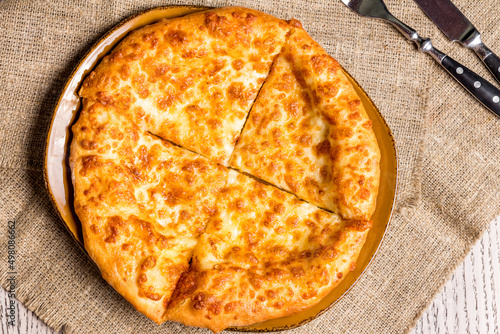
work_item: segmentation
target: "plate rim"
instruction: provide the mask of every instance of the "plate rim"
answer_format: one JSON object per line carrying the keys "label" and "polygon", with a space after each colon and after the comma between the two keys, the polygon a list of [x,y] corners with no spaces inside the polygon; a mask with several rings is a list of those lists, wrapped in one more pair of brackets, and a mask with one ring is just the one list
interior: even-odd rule
{"label": "plate rim", "polygon": [[[102,34],[82,56],[73,68],[67,78],[60,92],[56,103],[52,110],[52,114],[50,124],[46,133],[46,137],[44,149],[44,156],[43,175],[45,187],[51,202],[60,220],[62,220],[64,226],[80,249],[90,258],[83,245],[83,241],[78,240],[74,233],[70,229],[60,210],[49,182],[48,170],[49,152],[49,148],[51,136],[55,120],[61,105],[62,100],[77,72],[92,52],[114,32],[121,27],[134,19],[151,12],[178,8],[185,9],[199,9],[200,11],[212,9],[217,7],[190,5],[164,5],[140,11],[125,18]],[[382,246],[386,238],[387,231],[392,221],[398,197],[399,183],[399,153],[396,141],[390,127],[377,106],[365,90],[351,74],[340,64],[342,70],[357,86],[364,94],[371,104],[382,122],[383,127],[386,131],[394,151],[394,185],[391,189],[394,193],[388,218],[381,238],[376,248],[362,272],[358,276],[354,282],[334,301],[314,315],[295,324],[291,325],[261,329],[248,328],[259,323],[246,326],[238,327],[231,327],[224,329],[229,331],[252,332],[280,332],[300,327],[320,317],[346,296],[365,274],[369,269]],[[92,64],[93,66],[89,67],[89,71],[96,67],[103,57],[98,57],[97,61]],[[69,131],[71,131],[71,126],[74,122],[74,119],[69,126]],[[131,31],[128,31],[121,40],[127,36]],[[78,99],[81,99],[77,93]],[[67,143],[64,147],[68,147]],[[72,207],[70,210],[74,211]]]}
{"label": "plate rim", "polygon": [[[49,195],[52,204],[56,211],[58,216],[64,223],[65,228],[83,251],[88,255],[83,245],[83,240],[80,242],[66,224],[63,216],[60,211],[56,200],[49,183],[48,169],[49,149],[50,141],[55,119],[65,93],[68,89],[69,85],[74,78],[76,73],[91,53],[115,31],[127,23],[136,18],[155,10],[164,10],[178,8],[187,8],[185,9],[195,8],[201,10],[215,8],[213,7],[190,5],[164,5],[143,10],[126,17],[111,28],[107,30],[86,50],[73,68],[65,81],[63,86],[58,95],[57,102],[51,111],[52,113],[49,127],[46,133],[46,137],[44,147],[43,176],[45,187]],[[93,69],[102,58],[93,64]]]}

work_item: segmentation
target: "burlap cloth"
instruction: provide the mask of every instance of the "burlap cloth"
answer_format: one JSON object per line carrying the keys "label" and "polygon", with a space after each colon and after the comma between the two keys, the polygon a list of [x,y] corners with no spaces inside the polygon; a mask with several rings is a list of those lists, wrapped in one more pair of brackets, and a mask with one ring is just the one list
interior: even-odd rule
{"label": "burlap cloth", "polygon": [[[291,333],[404,333],[410,330],[419,316],[488,225],[500,212],[500,119],[485,110],[425,54],[419,53],[393,29],[379,21],[362,18],[351,12],[338,0],[228,1],[198,1],[68,0],[62,1],[2,0],[0,4],[0,220],[0,281],[6,287],[7,257],[7,222],[14,219],[17,224],[17,298],[51,327],[69,333],[154,333],[207,332],[170,322],[158,326],[136,311],[104,281],[84,253],[77,247],[59,219],[46,193],[42,175],[44,144],[49,123],[56,100],[68,75],[81,56],[104,32],[129,15],[154,6],[170,4],[199,4],[214,6],[237,4],[262,10],[279,17],[299,19],[310,34],[358,80],[379,107],[395,135],[399,152],[399,189],[395,212],[381,249],[368,271],[350,293],[324,315]],[[493,80],[472,52],[450,43],[410,0],[392,0],[387,3],[392,12],[425,35],[430,36],[436,46],[489,79]],[[500,53],[499,2],[495,0],[455,0],[456,5],[466,12],[490,47]]]}

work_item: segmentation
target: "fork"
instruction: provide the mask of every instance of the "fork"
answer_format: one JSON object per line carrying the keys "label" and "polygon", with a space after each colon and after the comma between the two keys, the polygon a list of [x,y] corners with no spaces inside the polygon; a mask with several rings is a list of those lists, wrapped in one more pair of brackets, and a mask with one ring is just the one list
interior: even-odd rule
{"label": "fork", "polygon": [[427,53],[434,59],[473,96],[492,112],[500,117],[500,90],[483,78],[471,70],[456,61],[442,52],[433,47],[430,39],[420,37],[416,31],[392,15],[388,10],[385,4],[382,0],[340,0],[349,8],[362,16],[380,19],[389,23],[395,27],[403,36],[417,45],[419,51]]}

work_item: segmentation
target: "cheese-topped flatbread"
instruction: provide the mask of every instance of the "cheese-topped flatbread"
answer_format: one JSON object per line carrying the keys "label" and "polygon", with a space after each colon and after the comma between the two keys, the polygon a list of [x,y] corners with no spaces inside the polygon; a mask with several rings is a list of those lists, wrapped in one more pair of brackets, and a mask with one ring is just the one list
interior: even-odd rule
{"label": "cheese-topped flatbread", "polygon": [[223,164],[227,163],[251,106],[270,69],[273,58],[280,51],[290,27],[286,22],[258,11],[237,7],[226,7],[159,22],[134,31],[117,46],[86,79],[80,92],[80,96],[112,105],[138,125],[154,134],[212,159]]}
{"label": "cheese-topped flatbread", "polygon": [[[81,222],[85,247],[106,280],[138,310],[156,322],[172,320],[218,332],[229,326],[241,326],[298,313],[318,303],[353,269],[370,227],[378,190],[380,154],[370,121],[355,91],[339,65],[305,32],[297,21],[286,22],[255,10],[238,7],[225,7],[161,21],[132,32],[99,64],[82,84],[83,109],[73,129],[70,163],[75,194],[75,210]],[[227,169],[221,165],[228,165],[250,175]]]}
{"label": "cheese-topped flatbread", "polygon": [[261,183],[235,171],[229,171],[228,181],[219,198],[217,205],[217,212],[211,219],[195,250],[190,270],[182,275],[168,307],[166,319],[178,321],[191,326],[207,327],[216,332],[220,331],[229,326],[237,326],[250,324],[295,313],[314,305],[333,289],[349,271],[354,269],[355,262],[371,225],[371,221],[342,220],[339,216],[320,209],[274,187]]}
{"label": "cheese-topped flatbread", "polygon": [[198,236],[202,233],[210,215],[214,213],[216,198],[226,179],[226,169],[201,156],[174,146],[145,132],[110,106],[104,106],[98,102],[85,102],[79,120],[73,127],[70,162],[75,193],[75,210],[81,221],[85,248],[101,271],[104,278],[137,309],[158,323],[162,321],[167,303],[181,273],[187,270]]}
{"label": "cheese-topped flatbread", "polygon": [[253,107],[230,161],[231,166],[258,177],[289,191],[310,202],[352,219],[369,219],[375,208],[378,190],[380,153],[370,120],[367,115],[359,98],[337,62],[326,53],[296,22],[282,50],[273,64],[272,69]]}

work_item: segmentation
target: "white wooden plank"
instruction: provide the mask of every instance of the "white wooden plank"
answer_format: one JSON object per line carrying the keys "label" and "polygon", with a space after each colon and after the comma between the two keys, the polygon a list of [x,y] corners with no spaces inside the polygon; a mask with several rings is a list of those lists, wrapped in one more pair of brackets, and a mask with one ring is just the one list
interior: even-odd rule
{"label": "white wooden plank", "polygon": [[0,334],[58,334],[59,332],[54,331],[23,305],[19,301],[15,300],[16,306],[16,319],[15,326],[9,326],[6,317],[6,310],[10,302],[7,292],[3,289],[0,289]]}
{"label": "white wooden plank", "polygon": [[491,273],[490,277],[492,289],[493,299],[492,303],[492,307],[494,330],[495,333],[500,333],[500,315],[497,313],[500,312],[500,218],[492,225],[496,225],[496,228],[493,228],[492,233],[487,234],[490,239],[490,245],[491,255],[490,259]]}
{"label": "white wooden plank", "polygon": [[7,332],[7,321],[5,321],[6,307],[6,303],[8,299],[6,297],[6,292],[4,289],[0,289],[0,330],[2,334]]}
{"label": "white wooden plank", "polygon": [[457,333],[499,334],[500,286],[500,216],[493,221],[481,240],[473,247],[470,253],[459,267],[429,308],[419,320],[412,334]]}

